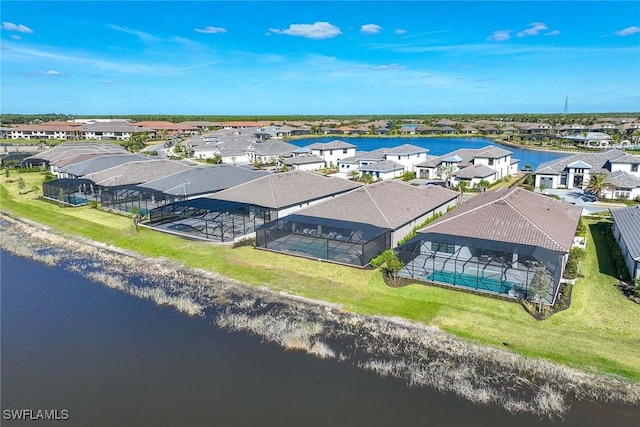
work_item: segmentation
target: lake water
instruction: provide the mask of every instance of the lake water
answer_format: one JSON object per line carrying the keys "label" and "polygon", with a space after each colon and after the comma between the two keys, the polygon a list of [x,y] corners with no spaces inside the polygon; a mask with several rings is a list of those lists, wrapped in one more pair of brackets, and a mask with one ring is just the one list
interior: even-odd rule
{"label": "lake water", "polygon": [[[1,251],[1,324],[2,410],[21,409],[68,410],[68,421],[35,423],[39,425],[90,426],[134,425],[139,426],[400,426],[426,425],[449,426],[623,426],[640,425],[640,409],[575,402],[565,420],[550,420],[528,415],[513,415],[495,407],[477,406],[455,397],[420,388],[410,388],[401,380],[379,377],[345,362],[318,359],[306,354],[287,351],[245,333],[228,333],[214,325],[209,317],[189,317],[175,310],[99,285],[61,267],[51,267]],[[20,424],[3,419],[1,425],[35,425],[33,421]]]}
{"label": "lake water", "polygon": [[500,144],[491,139],[478,137],[472,138],[427,138],[413,137],[409,138],[395,137],[374,138],[362,137],[353,138],[345,137],[318,137],[316,138],[310,138],[291,140],[290,143],[301,147],[309,145],[316,142],[329,142],[338,139],[356,145],[358,151],[371,151],[379,148],[388,147],[393,147],[405,144],[410,144],[429,149],[428,154],[438,156],[462,148],[468,148],[477,149],[482,148],[488,145],[494,145],[503,148],[512,152],[512,158],[520,159],[520,163],[519,168],[522,169],[525,164],[530,164],[535,169],[541,163],[559,158],[568,154],[546,151],[528,150],[520,148],[516,148]]}

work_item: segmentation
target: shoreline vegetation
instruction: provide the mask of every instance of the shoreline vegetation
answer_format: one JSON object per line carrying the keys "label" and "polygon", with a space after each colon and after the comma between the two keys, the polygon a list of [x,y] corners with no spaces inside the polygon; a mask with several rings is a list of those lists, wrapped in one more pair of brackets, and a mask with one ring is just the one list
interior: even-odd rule
{"label": "shoreline vegetation", "polygon": [[436,327],[417,323],[396,317],[362,315],[345,311],[341,305],[315,300],[245,284],[202,269],[189,268],[182,263],[163,258],[151,258],[85,238],[62,235],[55,229],[24,219],[2,214],[0,218],[3,249],[16,255],[69,270],[110,288],[150,300],[159,305],[169,305],[188,315],[212,318],[219,327],[232,331],[245,331],[289,350],[303,351],[318,357],[335,359],[384,376],[392,376],[406,381],[410,386],[425,387],[456,395],[477,404],[494,405],[513,413],[529,413],[552,418],[562,417],[568,413],[571,403],[576,400],[633,405],[640,405],[640,384],[624,380],[614,376],[590,374],[536,358],[519,355],[506,349],[483,346],[452,336]]}

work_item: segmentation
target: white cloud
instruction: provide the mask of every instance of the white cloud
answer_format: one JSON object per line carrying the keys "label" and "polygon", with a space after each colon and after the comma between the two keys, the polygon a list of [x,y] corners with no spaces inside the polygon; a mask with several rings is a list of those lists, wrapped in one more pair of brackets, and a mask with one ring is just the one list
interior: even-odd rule
{"label": "white cloud", "polygon": [[545,36],[552,36],[559,35],[560,33],[560,31],[556,30],[552,31],[551,31],[547,33],[545,33]]}
{"label": "white cloud", "polygon": [[201,29],[197,28],[195,30],[196,32],[208,34],[213,34],[226,33],[227,31],[226,29],[221,27],[208,26],[206,27]]}
{"label": "white cloud", "polygon": [[129,29],[129,28],[116,25],[112,24],[108,24],[107,27],[117,31],[138,36],[142,40],[146,42],[152,42],[159,41],[159,38],[147,33],[141,31]]}
{"label": "white cloud", "polygon": [[39,71],[38,74],[46,76],[55,76],[55,77],[59,76],[63,76],[64,75],[60,72],[55,70],[48,70],[46,71]]}
{"label": "white cloud", "polygon": [[376,24],[366,24],[361,26],[361,32],[365,34],[376,34],[381,32],[382,28],[382,27]]}
{"label": "white cloud", "polygon": [[519,37],[523,37],[536,35],[540,33],[542,31],[548,30],[548,27],[543,23],[537,22],[535,23],[529,24],[528,28],[517,33],[518,38]]}
{"label": "white cloud", "polygon": [[103,80],[98,83],[108,85],[115,85],[122,84],[126,83],[122,80]]}
{"label": "white cloud", "polygon": [[640,33],[640,27],[636,26],[632,26],[616,32],[613,34],[620,36],[626,36],[633,35],[639,33]]}
{"label": "white cloud", "polygon": [[502,41],[509,40],[511,37],[511,30],[497,30],[499,31],[494,31],[488,38],[489,41]]}
{"label": "white cloud", "polygon": [[32,29],[24,25],[20,24],[16,24],[9,22],[3,22],[2,25],[3,30],[12,31],[23,33],[33,34],[34,32]]}
{"label": "white cloud", "polygon": [[403,29],[397,29],[393,32],[395,32],[395,34],[399,35],[406,34],[407,32],[407,30]]}
{"label": "white cloud", "polygon": [[20,40],[23,38],[17,35],[11,35],[11,38],[15,40]]}
{"label": "white cloud", "polygon": [[339,28],[327,22],[316,22],[313,24],[291,24],[288,29],[276,29],[270,28],[268,32],[276,34],[283,34],[308,38],[317,40],[322,39],[331,38],[342,34]]}

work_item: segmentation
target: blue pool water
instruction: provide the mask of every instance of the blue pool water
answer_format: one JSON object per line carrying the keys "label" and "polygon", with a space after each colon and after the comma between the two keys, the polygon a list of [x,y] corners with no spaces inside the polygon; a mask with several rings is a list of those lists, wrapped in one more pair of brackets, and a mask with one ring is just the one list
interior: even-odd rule
{"label": "blue pool water", "polygon": [[484,277],[477,277],[473,275],[460,274],[444,271],[439,271],[433,273],[428,276],[428,279],[438,282],[453,284],[458,286],[462,286],[474,289],[486,290],[502,294],[507,294],[511,288],[515,287],[517,283]]}

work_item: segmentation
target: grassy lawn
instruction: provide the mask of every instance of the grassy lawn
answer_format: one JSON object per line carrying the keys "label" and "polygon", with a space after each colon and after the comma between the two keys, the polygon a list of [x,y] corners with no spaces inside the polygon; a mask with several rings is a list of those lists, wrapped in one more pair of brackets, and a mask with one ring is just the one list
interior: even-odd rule
{"label": "grassy lawn", "polygon": [[[35,199],[34,193],[18,194],[17,184],[2,177],[0,181],[0,208],[17,216],[27,218],[54,227],[62,232],[81,236],[155,257],[165,257],[181,261],[188,266],[210,270],[255,286],[264,286],[275,290],[340,304],[346,310],[363,314],[397,316],[436,326],[453,334],[479,343],[509,348],[519,353],[544,358],[587,371],[616,374],[640,382],[640,307],[625,299],[616,288],[611,261],[603,239],[604,222],[589,221],[587,253],[582,266],[583,279],[578,280],[574,288],[571,308],[540,322],[529,316],[519,304],[448,289],[415,284],[400,288],[391,288],[385,285],[379,271],[357,269],[267,252],[245,247],[233,249],[199,241],[192,241],[142,228],[136,232],[131,219],[85,207],[71,208]],[[43,179],[39,173],[23,174],[27,190]],[[16,180],[18,174],[12,170],[9,180]]]}

